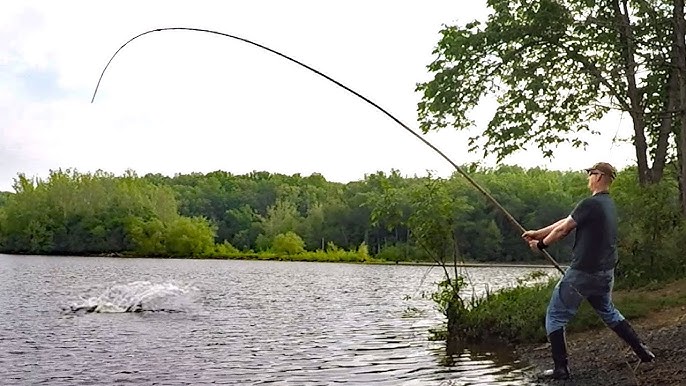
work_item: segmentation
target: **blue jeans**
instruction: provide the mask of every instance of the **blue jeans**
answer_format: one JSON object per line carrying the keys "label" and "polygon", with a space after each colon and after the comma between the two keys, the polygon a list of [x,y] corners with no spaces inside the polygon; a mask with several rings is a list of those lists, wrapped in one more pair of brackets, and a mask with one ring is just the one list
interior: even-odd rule
{"label": "blue jeans", "polygon": [[588,273],[575,269],[569,268],[554,288],[547,310],[545,323],[547,335],[565,326],[575,316],[582,301],[587,299],[596,312],[607,326],[611,328],[624,319],[623,315],[614,306],[611,297],[614,280],[614,270],[610,270],[593,273]]}

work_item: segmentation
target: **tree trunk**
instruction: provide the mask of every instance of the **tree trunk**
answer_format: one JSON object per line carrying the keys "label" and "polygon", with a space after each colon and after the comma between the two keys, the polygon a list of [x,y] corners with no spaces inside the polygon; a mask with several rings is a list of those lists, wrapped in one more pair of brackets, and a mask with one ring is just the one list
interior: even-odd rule
{"label": "tree trunk", "polygon": [[645,122],[642,113],[635,113],[630,113],[633,121],[634,135],[634,145],[636,152],[639,182],[641,186],[645,186],[651,183],[655,182],[653,178],[652,171],[648,164],[647,147],[647,143],[645,135]]}
{"label": "tree trunk", "polygon": [[[674,43],[676,48],[675,63],[678,71],[679,101],[679,110],[677,114],[680,127],[680,133],[679,144],[681,157],[680,162],[680,180],[683,181],[686,176],[686,163],[683,158],[684,152],[686,149],[686,40],[686,22],[684,19],[684,0],[675,0],[674,5],[674,26],[675,30],[674,37]],[[682,187],[680,199],[682,215],[686,216],[686,191]]]}
{"label": "tree trunk", "polygon": [[[680,203],[682,217],[686,219],[686,161],[684,158],[684,152],[686,149],[686,120],[683,113],[680,113],[680,136],[678,146],[679,166],[680,170],[678,178],[679,181]],[[682,100],[686,96],[683,91],[680,92]],[[685,107],[682,102],[681,104],[680,102],[682,111]],[[682,85],[681,86],[682,90],[685,88],[681,80]]]}
{"label": "tree trunk", "polygon": [[[644,186],[654,181],[653,180],[650,167],[648,165],[647,143],[644,129],[645,129],[644,111],[641,105],[641,94],[637,87],[636,76],[636,65],[634,51],[633,35],[630,22],[627,4],[627,0],[615,0],[611,2],[617,22],[618,30],[624,63],[624,72],[627,82],[627,90],[630,103],[630,115],[632,119],[634,128],[634,145],[636,152],[639,182]],[[620,1],[622,1],[622,8],[620,8]]]}
{"label": "tree trunk", "polygon": [[678,179],[679,194],[682,214],[686,218],[685,209],[684,198],[686,186],[686,181],[684,181],[685,174],[683,173],[684,165],[683,145],[681,143],[681,134],[676,139],[678,145],[677,148],[677,159],[678,161],[676,166]]}
{"label": "tree trunk", "polygon": [[[658,138],[656,143],[655,156],[652,169],[652,181],[656,183],[662,179],[667,158],[668,143],[669,135],[673,132],[674,112],[678,108],[679,92],[679,79],[678,68],[675,66],[672,72],[669,76],[667,88],[667,98],[664,105],[664,111],[658,133]],[[677,46],[673,45],[671,60],[675,64],[677,56]],[[680,147],[680,143],[677,142],[677,151]]]}

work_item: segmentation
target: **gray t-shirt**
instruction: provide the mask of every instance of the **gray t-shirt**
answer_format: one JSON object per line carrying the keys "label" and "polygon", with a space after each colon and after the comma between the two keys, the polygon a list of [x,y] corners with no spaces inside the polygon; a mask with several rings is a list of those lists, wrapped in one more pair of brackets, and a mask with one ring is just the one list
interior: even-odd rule
{"label": "gray t-shirt", "polygon": [[617,247],[618,222],[615,204],[607,192],[601,192],[579,202],[570,215],[577,224],[575,241],[572,254],[572,261],[569,267],[590,273],[614,268],[618,258]]}

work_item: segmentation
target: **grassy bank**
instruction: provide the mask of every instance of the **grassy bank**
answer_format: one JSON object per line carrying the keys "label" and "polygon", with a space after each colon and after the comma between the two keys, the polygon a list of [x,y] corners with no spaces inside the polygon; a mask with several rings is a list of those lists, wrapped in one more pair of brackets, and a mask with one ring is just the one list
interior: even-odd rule
{"label": "grassy bank", "polygon": [[318,250],[316,251],[307,251],[293,254],[273,252],[252,252],[234,251],[217,253],[212,251],[192,256],[157,255],[145,254],[134,252],[111,253],[101,254],[91,254],[90,256],[120,257],[133,258],[170,258],[193,259],[245,260],[272,261],[295,261],[318,262],[335,262],[358,263],[389,264],[394,264],[392,262],[372,257],[362,251],[330,250],[326,251]]}
{"label": "grassy bank", "polygon": [[247,253],[243,252],[220,255],[202,256],[206,258],[220,259],[243,260],[283,261],[327,262],[365,263],[390,263],[386,261],[374,258],[364,253],[358,253],[358,251],[348,251],[344,250],[330,251],[325,251],[320,250],[316,251],[308,251],[295,254],[289,254],[269,252],[255,252]]}
{"label": "grassy bank", "polygon": [[[557,279],[530,284],[523,282],[515,287],[488,294],[484,298],[466,300],[465,307],[459,311],[458,322],[451,324],[452,332],[450,336],[462,342],[477,343],[498,341],[512,344],[546,342],[544,321],[547,304]],[[616,306],[627,319],[638,319],[667,308],[678,306],[686,306],[686,278],[667,284],[655,285],[638,289],[615,291],[613,300]],[[568,327],[568,332],[579,332],[604,327],[603,323],[588,303],[584,302],[575,318]],[[436,339],[445,339],[448,331],[444,328],[434,331]]]}
{"label": "grassy bank", "polygon": [[[214,259],[237,260],[282,261],[327,262],[363,263],[367,264],[390,265],[419,266],[438,266],[439,264],[433,261],[404,261],[388,260],[381,258],[361,255],[355,251],[336,251],[336,252],[317,250],[294,254],[287,254],[271,252],[242,252],[219,254],[209,254],[190,257],[172,256],[154,256],[139,254],[134,252],[130,252],[109,254],[96,254],[91,256],[146,258],[154,257],[165,258]],[[491,262],[487,263],[466,261],[458,263],[458,267],[473,268],[483,268],[494,267],[507,268],[552,269],[553,267],[547,264],[523,263],[507,263]]]}

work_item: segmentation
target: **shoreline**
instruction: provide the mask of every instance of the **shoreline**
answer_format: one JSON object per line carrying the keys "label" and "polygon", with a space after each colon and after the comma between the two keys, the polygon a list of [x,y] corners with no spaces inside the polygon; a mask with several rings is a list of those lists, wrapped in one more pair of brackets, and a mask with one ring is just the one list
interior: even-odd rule
{"label": "shoreline", "polygon": [[[37,256],[60,257],[105,257],[110,258],[133,259],[137,258],[146,259],[166,259],[189,260],[235,260],[258,261],[306,262],[335,263],[379,265],[429,266],[435,266],[440,267],[441,265],[435,262],[409,261],[385,261],[373,259],[369,261],[346,261],[307,259],[273,257],[269,256],[264,258],[247,256],[223,257],[210,257],[206,256],[194,257],[174,257],[152,256],[139,256],[134,254],[122,253],[106,253],[84,254],[77,255],[71,254],[38,254],[6,253],[0,252],[0,255],[13,256]],[[466,268],[523,268],[556,269],[552,264],[531,263],[523,262],[519,263],[507,262],[503,263],[493,262],[458,262],[457,267]],[[452,264],[446,264],[446,267],[452,267]],[[567,268],[566,264],[561,267]]]}
{"label": "shoreline", "polygon": [[[640,318],[629,319],[639,336],[649,347],[656,356],[655,362],[638,364],[638,359],[629,346],[611,330],[605,326],[568,334],[567,338],[569,365],[572,377],[570,380],[542,380],[539,375],[542,371],[553,367],[549,343],[530,343],[514,345],[513,350],[517,358],[530,366],[525,372],[536,385],[590,386],[595,385],[616,386],[639,385],[686,385],[686,304],[665,307]],[[686,280],[666,285],[664,288],[656,290],[646,289],[633,291],[660,298],[672,298],[683,297],[686,292]]]}
{"label": "shoreline", "polygon": [[[686,385],[686,280],[681,280],[657,289],[649,288],[627,291],[619,291],[615,293],[619,297],[629,292],[643,296],[656,301],[660,299],[678,299],[682,304],[666,306],[640,318],[630,319],[633,326],[640,336],[656,355],[656,362],[648,364],[641,364],[634,373],[637,358],[624,342],[619,339],[610,329],[603,327],[567,334],[570,367],[573,379],[564,381],[548,381],[540,379],[536,376],[552,365],[549,344],[529,343],[511,345],[516,359],[527,365],[524,372],[531,379],[532,385],[605,385],[609,386],[640,385]],[[496,267],[511,266],[525,268],[538,266],[527,264],[503,264],[465,263],[466,266],[485,267]],[[394,265],[437,265],[433,263],[418,264],[409,262],[398,263],[392,262],[375,263],[373,264]],[[90,257],[88,256],[56,255],[30,255],[0,254],[8,256],[41,256]]]}

